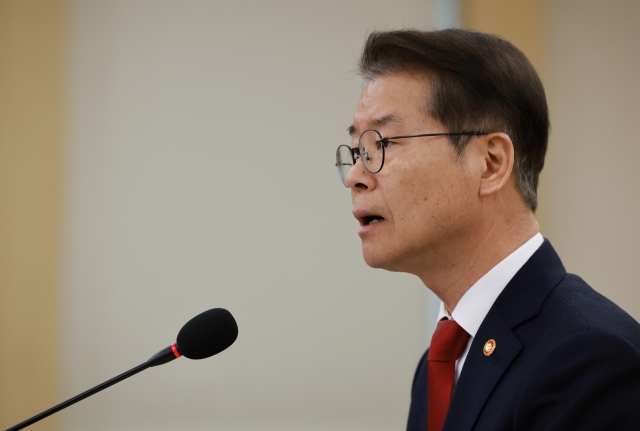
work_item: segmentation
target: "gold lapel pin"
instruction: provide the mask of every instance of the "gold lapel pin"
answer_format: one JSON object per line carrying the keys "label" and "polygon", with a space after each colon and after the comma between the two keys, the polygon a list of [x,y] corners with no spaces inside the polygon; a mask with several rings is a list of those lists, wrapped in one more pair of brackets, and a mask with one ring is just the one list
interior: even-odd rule
{"label": "gold lapel pin", "polygon": [[492,355],[496,348],[496,341],[492,339],[489,339],[485,344],[483,348],[483,352],[485,356],[489,356]]}

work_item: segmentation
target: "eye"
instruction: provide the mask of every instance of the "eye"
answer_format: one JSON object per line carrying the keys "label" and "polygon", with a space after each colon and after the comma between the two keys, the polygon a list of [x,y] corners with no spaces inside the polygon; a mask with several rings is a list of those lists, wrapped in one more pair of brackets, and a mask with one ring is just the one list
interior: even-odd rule
{"label": "eye", "polygon": [[395,141],[390,141],[389,138],[384,138],[379,141],[379,142],[385,149],[394,144],[395,144],[399,143]]}

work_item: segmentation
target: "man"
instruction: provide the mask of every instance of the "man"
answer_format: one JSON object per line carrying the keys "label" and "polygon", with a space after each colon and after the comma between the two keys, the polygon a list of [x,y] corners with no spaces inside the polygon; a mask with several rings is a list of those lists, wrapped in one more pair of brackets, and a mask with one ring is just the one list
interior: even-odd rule
{"label": "man", "polygon": [[452,29],[435,32],[399,31],[370,34],[359,65],[366,83],[350,129],[352,144],[338,147],[337,164],[343,183],[351,189],[354,216],[359,222],[363,256],[369,266],[416,274],[442,301],[438,324],[429,349],[420,362],[414,378],[408,424],[409,431],[524,430],[640,430],[640,325],[618,307],[594,291],[579,277],[566,273],[551,244],[542,238],[534,213],[537,205],[537,185],[547,146],[549,120],[543,87],[531,64],[517,48],[500,38],[480,33]]}

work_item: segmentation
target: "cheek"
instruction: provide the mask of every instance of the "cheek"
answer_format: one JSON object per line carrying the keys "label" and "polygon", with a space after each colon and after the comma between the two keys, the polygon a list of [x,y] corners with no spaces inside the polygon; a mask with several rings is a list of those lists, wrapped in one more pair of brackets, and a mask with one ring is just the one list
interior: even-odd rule
{"label": "cheek", "polygon": [[389,177],[385,184],[384,193],[386,204],[390,211],[396,232],[401,235],[403,240],[410,239],[411,235],[424,225],[428,216],[432,213],[431,206],[438,205],[439,195],[436,191],[438,185],[434,183],[432,176],[424,166],[417,163],[404,163],[398,166],[394,166],[393,177]]}
{"label": "cheek", "polygon": [[411,163],[405,163],[397,169],[395,189],[389,196],[391,209],[398,232],[407,240],[414,241],[425,235],[437,235],[439,229],[445,229],[439,233],[445,234],[450,229],[455,229],[455,225],[463,223],[468,219],[471,201],[473,197],[473,186],[470,176],[454,161],[444,160],[437,163],[426,161],[416,162],[417,158]]}

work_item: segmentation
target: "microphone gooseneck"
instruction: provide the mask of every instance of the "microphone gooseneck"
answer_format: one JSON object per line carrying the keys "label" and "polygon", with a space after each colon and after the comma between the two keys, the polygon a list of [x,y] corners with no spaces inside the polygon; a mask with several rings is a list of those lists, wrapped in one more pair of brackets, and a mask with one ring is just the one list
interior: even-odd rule
{"label": "microphone gooseneck", "polygon": [[164,364],[182,356],[192,359],[203,359],[214,355],[226,349],[236,340],[238,333],[238,327],[231,313],[221,308],[216,308],[204,312],[194,317],[183,326],[178,335],[177,342],[161,350],[144,363],[137,366],[128,371],[51,408],[6,430],[7,431],[16,431],[24,428],[115,384],[148,368]]}
{"label": "microphone gooseneck", "polygon": [[161,350],[151,357],[146,363],[147,367],[152,367],[164,364],[178,358],[182,356],[179,352],[175,343]]}

